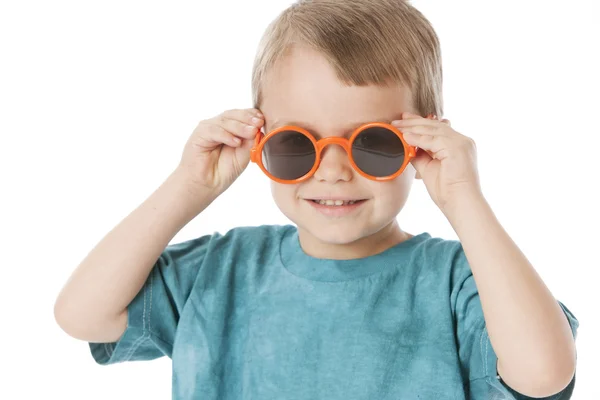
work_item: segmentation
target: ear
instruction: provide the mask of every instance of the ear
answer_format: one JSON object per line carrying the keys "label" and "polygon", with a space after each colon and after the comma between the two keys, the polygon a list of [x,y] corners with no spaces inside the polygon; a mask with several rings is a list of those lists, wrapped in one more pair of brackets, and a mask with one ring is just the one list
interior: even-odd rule
{"label": "ear", "polygon": [[429,114],[427,118],[428,118],[441,121],[443,123],[448,124],[446,125],[451,126],[451,124],[449,120],[444,118],[440,118],[435,115],[431,114]]}

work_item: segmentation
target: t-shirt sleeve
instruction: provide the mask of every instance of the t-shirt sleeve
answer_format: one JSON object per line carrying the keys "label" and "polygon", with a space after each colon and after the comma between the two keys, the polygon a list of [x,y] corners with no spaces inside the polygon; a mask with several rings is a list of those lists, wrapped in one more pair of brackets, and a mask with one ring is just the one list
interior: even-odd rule
{"label": "t-shirt sleeve", "polygon": [[161,254],[152,269],[142,288],[128,306],[128,318],[126,330],[118,341],[110,343],[89,343],[92,356],[98,364],[105,365],[129,361],[151,360],[164,356],[171,357],[175,335],[180,315],[192,289],[210,243],[213,236],[208,235],[179,243],[169,245]]}
{"label": "t-shirt sleeve", "polygon": [[[456,255],[455,260],[459,265],[454,265],[460,278],[456,282],[453,292],[455,320],[459,354],[463,375],[468,382],[468,390],[471,399],[508,398],[519,400],[528,400],[532,398],[519,393],[512,389],[502,380],[497,371],[497,356],[493,348],[488,334],[478,291],[464,252],[461,247]],[[569,385],[560,392],[544,399],[551,400],[566,400],[571,397],[575,384],[575,376]],[[559,303],[569,322],[574,338],[576,338],[577,330],[579,323],[573,314],[560,301]]]}

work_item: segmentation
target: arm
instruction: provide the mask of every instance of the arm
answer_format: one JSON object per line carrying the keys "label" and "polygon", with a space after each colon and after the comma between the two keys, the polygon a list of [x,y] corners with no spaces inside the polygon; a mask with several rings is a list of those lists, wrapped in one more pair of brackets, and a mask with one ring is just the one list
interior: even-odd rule
{"label": "arm", "polygon": [[567,319],[560,306],[535,270],[499,223],[488,204],[480,193],[464,194],[458,206],[445,213],[461,242],[477,286],[490,339],[498,358],[498,372],[509,386],[521,393],[533,397],[543,397],[557,393],[567,386],[574,374],[576,360],[574,339]]}
{"label": "arm", "polygon": [[55,303],[54,310],[55,318],[60,327],[68,334],[79,339],[92,342],[113,342],[121,337],[127,326],[127,307],[142,287],[161,253],[176,234],[190,221],[201,212],[216,198],[217,194],[207,190],[200,194],[188,184],[190,180],[183,171],[175,170],[154,193],[104,237],[79,265],[61,291]]}

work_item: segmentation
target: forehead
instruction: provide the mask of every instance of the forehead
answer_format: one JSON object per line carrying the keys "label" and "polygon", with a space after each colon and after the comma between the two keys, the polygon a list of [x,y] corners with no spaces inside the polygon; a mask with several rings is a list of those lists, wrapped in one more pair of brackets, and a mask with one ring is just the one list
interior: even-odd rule
{"label": "forehead", "polygon": [[262,88],[263,100],[261,107],[266,119],[266,126],[269,130],[293,121],[299,124],[304,123],[321,129],[332,130],[344,129],[347,125],[384,119],[389,121],[400,118],[401,112],[412,110],[410,90],[398,85],[386,87],[373,85],[365,86],[348,86],[338,79],[333,68],[321,54],[308,48],[297,47],[281,59],[269,73]]}

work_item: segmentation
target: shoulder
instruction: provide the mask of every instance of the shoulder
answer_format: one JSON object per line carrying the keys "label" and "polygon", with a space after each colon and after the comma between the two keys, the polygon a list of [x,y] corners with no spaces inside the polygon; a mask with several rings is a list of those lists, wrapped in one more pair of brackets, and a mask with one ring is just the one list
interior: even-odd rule
{"label": "shoulder", "polygon": [[265,251],[269,247],[274,249],[278,247],[282,237],[295,228],[293,225],[264,225],[260,226],[252,226],[236,227],[224,232],[222,231],[215,231],[211,234],[207,234],[190,238],[169,244],[160,257],[166,260],[167,263],[171,263],[176,260],[180,262],[187,261],[195,263],[199,260],[215,257],[220,258],[227,255],[251,255],[249,253]]}
{"label": "shoulder", "polygon": [[271,239],[280,237],[289,231],[295,229],[295,227],[291,225],[260,225],[258,226],[244,226],[236,227],[228,231],[224,236],[239,238],[243,237],[244,238],[259,240]]}
{"label": "shoulder", "polygon": [[170,244],[169,248],[175,248],[193,244],[205,244],[211,246],[225,246],[234,243],[246,243],[253,244],[280,238],[292,230],[297,228],[291,225],[263,225],[259,226],[243,226],[232,228],[226,231],[214,231],[213,233],[195,237],[183,241]]}
{"label": "shoulder", "polygon": [[416,244],[413,248],[413,257],[416,262],[421,265],[421,272],[428,272],[439,277],[439,273],[447,277],[453,282],[461,281],[467,278],[471,273],[465,253],[461,241],[454,239],[448,239],[431,235],[426,232],[412,238],[418,239]]}
{"label": "shoulder", "polygon": [[417,241],[414,250],[416,255],[427,258],[431,262],[438,263],[443,262],[447,262],[451,264],[455,263],[460,260],[461,257],[464,257],[464,252],[460,241],[453,239],[447,239],[431,235],[430,233],[425,232],[415,236],[411,240]]}
{"label": "shoulder", "polygon": [[260,245],[271,245],[276,241],[280,241],[286,234],[295,229],[295,227],[291,225],[261,225],[259,226],[244,226],[232,228],[224,233],[216,232],[213,235],[213,239],[217,245],[226,245],[235,243],[237,245],[243,245],[244,247]]}
{"label": "shoulder", "polygon": [[225,257],[231,261],[235,259],[239,261],[241,256],[250,259],[273,253],[278,251],[282,238],[297,228],[291,225],[261,225],[259,226],[244,226],[236,227],[224,232],[215,232],[209,236],[210,240],[207,251],[212,255],[216,255],[221,259]]}

